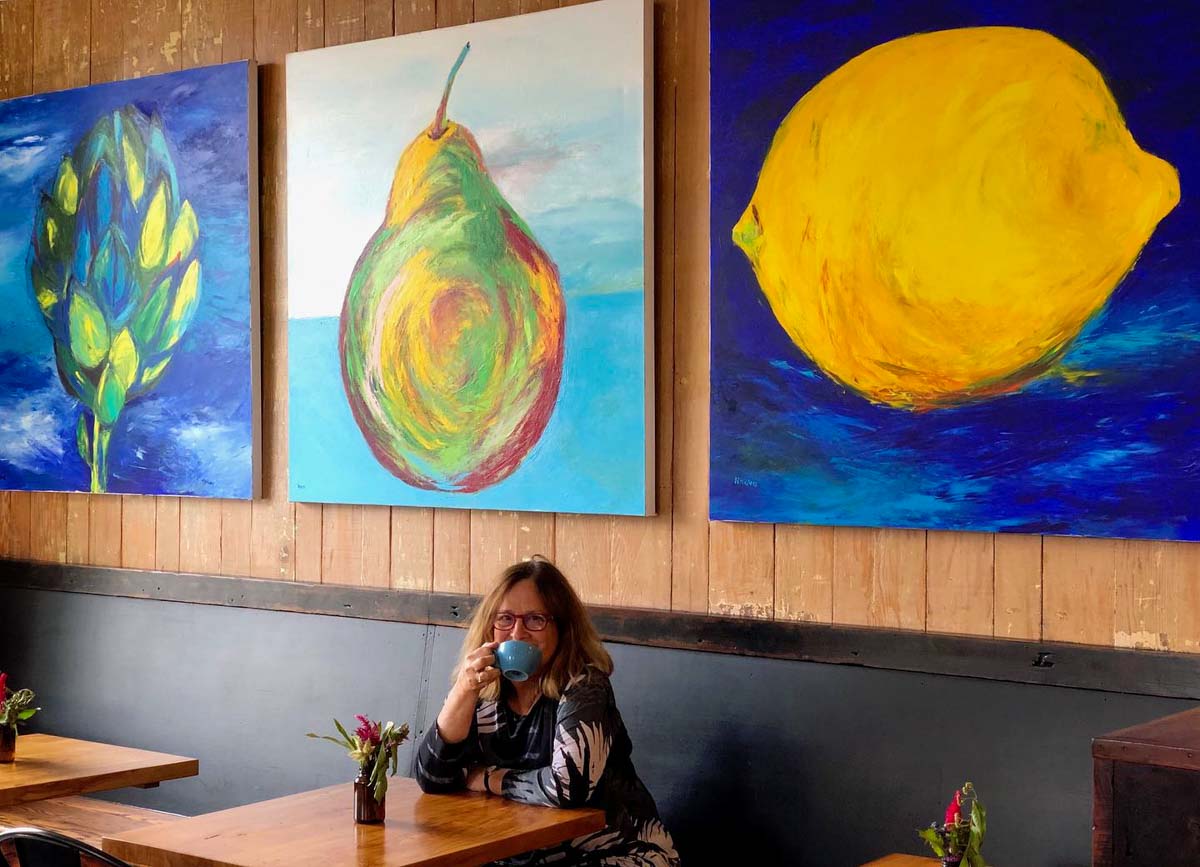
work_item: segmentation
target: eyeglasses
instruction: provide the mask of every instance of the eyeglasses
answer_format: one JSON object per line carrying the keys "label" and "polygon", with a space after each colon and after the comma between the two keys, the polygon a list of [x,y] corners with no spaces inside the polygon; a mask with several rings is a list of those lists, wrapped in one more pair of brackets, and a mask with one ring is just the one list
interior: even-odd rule
{"label": "eyeglasses", "polygon": [[521,621],[525,629],[531,632],[536,632],[544,630],[553,617],[540,613],[530,613],[522,615],[508,612],[503,612],[495,616],[493,623],[494,627],[502,631],[510,631],[515,627],[517,620]]}

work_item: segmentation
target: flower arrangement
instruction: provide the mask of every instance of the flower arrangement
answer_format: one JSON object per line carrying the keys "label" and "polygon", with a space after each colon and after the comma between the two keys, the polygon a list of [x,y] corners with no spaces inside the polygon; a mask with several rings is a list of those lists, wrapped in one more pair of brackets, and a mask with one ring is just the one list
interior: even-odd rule
{"label": "flower arrangement", "polygon": [[40,708],[32,706],[35,696],[31,689],[11,690],[7,687],[7,674],[0,671],[0,726],[6,726],[15,729],[17,725],[30,719]]}
{"label": "flower arrangement", "polygon": [[346,749],[349,756],[359,765],[360,775],[367,778],[376,802],[382,803],[386,794],[388,773],[393,775],[397,772],[398,749],[409,737],[409,728],[407,724],[396,725],[390,721],[385,724],[371,720],[363,715],[356,715],[359,725],[351,736],[338,720],[333,720],[338,733],[337,737],[308,732],[307,737],[327,740]]}
{"label": "flower arrangement", "polygon": [[986,830],[986,811],[979,801],[972,782],[965,782],[961,789],[956,790],[946,809],[943,825],[932,823],[930,827],[917,832],[944,864],[963,864],[967,867],[988,867],[980,851]]}

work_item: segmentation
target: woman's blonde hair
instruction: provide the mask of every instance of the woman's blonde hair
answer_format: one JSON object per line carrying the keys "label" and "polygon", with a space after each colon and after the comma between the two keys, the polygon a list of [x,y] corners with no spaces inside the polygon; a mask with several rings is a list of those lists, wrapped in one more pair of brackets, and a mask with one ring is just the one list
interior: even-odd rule
{"label": "woman's blonde hair", "polygon": [[[536,556],[507,568],[494,588],[481,600],[468,627],[455,677],[469,654],[484,644],[493,640],[493,622],[503,599],[516,584],[526,580],[532,580],[558,630],[557,648],[541,680],[541,693],[556,701],[573,678],[584,673],[589,665],[609,675],[613,670],[613,663],[577,594],[561,571],[545,557]],[[482,699],[499,700],[503,678],[484,687],[480,693]]]}

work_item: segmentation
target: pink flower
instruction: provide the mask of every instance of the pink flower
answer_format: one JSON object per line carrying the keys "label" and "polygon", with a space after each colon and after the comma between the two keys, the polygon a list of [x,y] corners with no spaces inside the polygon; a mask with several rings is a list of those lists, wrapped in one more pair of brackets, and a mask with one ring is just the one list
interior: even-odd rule
{"label": "pink flower", "polygon": [[355,731],[355,735],[365,744],[379,745],[381,741],[381,734],[382,724],[379,722],[372,723],[368,718],[360,714],[355,717],[361,723]]}
{"label": "pink flower", "polygon": [[961,792],[956,790],[952,799],[947,807],[945,817],[945,825],[956,825],[960,820],[961,814],[960,810],[961,804]]}

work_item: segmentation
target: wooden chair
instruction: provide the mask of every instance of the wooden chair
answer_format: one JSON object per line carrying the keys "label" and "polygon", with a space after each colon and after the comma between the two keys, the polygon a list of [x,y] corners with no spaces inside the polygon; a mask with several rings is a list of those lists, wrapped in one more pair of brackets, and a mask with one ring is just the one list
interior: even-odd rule
{"label": "wooden chair", "polygon": [[35,828],[13,828],[0,831],[0,863],[7,867],[57,867],[63,863],[77,864],[81,867],[132,867],[128,863],[115,858],[86,843],[56,832]]}

